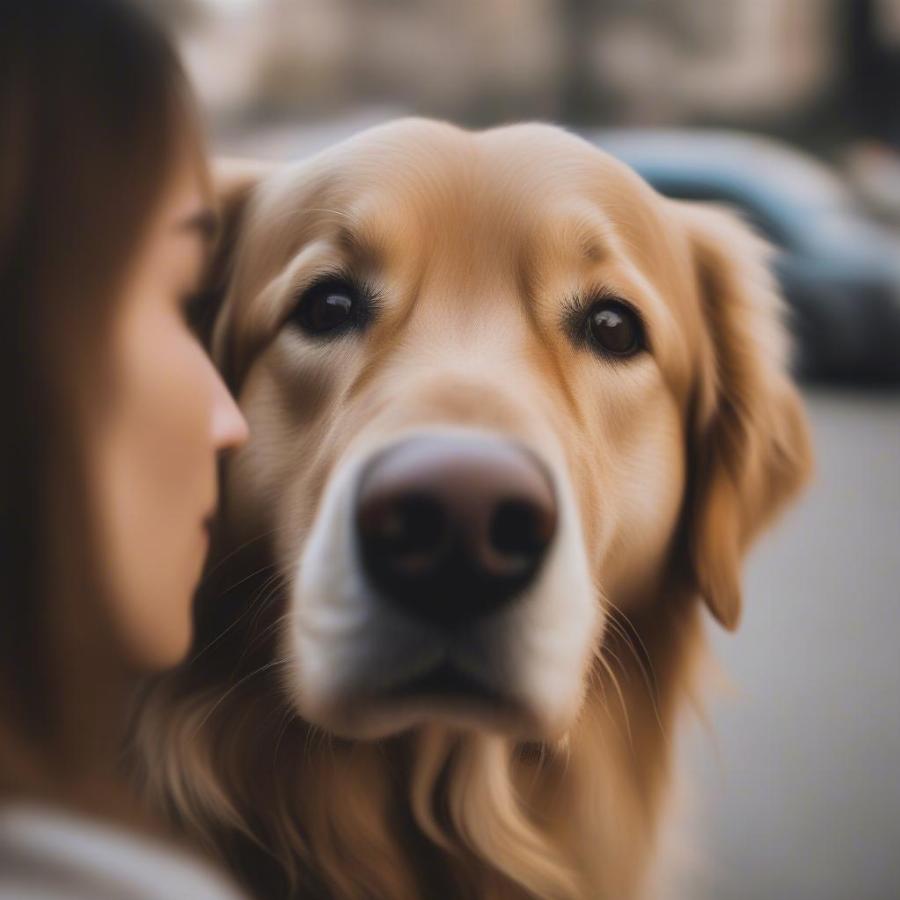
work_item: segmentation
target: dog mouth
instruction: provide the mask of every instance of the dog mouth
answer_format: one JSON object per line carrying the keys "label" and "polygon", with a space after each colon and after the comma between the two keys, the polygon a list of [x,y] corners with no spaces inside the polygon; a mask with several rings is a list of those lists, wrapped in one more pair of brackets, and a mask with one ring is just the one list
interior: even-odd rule
{"label": "dog mouth", "polygon": [[424,672],[386,690],[382,696],[386,700],[428,699],[454,701],[470,701],[500,707],[509,706],[509,700],[483,680],[464,671],[449,661],[445,661]]}
{"label": "dog mouth", "polygon": [[508,732],[516,731],[526,723],[531,723],[532,716],[513,695],[495,684],[489,673],[484,675],[468,671],[454,660],[443,655],[428,666],[364,691],[352,691],[348,704],[343,706],[339,731],[365,736],[383,736],[423,725],[443,723],[466,729]]}

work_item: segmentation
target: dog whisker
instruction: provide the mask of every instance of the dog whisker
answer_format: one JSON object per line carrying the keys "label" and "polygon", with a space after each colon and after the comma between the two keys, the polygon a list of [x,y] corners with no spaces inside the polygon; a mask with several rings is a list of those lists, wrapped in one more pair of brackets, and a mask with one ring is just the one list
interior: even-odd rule
{"label": "dog whisker", "polygon": [[224,691],[221,695],[206,713],[196,727],[195,734],[199,734],[217,709],[237,690],[251,679],[256,676],[274,668],[287,665],[289,661],[285,659],[275,659],[261,666],[244,676],[237,682]]}
{"label": "dog whisker", "polygon": [[272,767],[273,771],[277,771],[277,765],[279,750],[283,740],[288,730],[293,723],[297,721],[297,713],[289,703],[284,703],[281,714],[281,723],[278,729],[272,756]]}
{"label": "dog whisker", "polygon": [[610,614],[607,619],[607,625],[614,634],[618,635],[635,660],[647,691],[656,723],[662,737],[668,742],[668,736],[660,713],[658,699],[658,684],[651,656],[638,630],[625,613],[605,595],[603,600]]}
{"label": "dog whisker", "polygon": [[627,738],[633,749],[633,738],[628,707],[620,684],[617,676],[605,657],[605,653],[608,648],[601,647],[600,651],[595,657],[599,662],[608,676],[617,695],[622,712],[625,726]]}
{"label": "dog whisker", "polygon": [[280,528],[274,528],[263,532],[239,544],[227,553],[216,559],[215,563],[205,570],[198,586],[199,587],[205,586],[212,576],[218,572],[225,564],[232,560],[242,552],[254,544],[266,539],[279,532]]}
{"label": "dog whisker", "polygon": [[265,590],[265,586],[270,584],[281,576],[273,563],[259,569],[228,589],[229,591],[250,579],[260,575],[269,569],[275,570],[273,574],[268,577],[261,588],[256,591],[242,610],[225,628],[218,632],[192,656],[188,665],[193,665],[210,649],[244,621],[257,604],[261,596],[260,592]]}

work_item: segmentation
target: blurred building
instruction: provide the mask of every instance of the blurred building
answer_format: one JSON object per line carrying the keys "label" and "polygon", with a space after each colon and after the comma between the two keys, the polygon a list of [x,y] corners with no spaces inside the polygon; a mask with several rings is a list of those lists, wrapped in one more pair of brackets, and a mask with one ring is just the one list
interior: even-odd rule
{"label": "blurred building", "polygon": [[900,0],[164,0],[178,24],[188,62],[203,97],[219,124],[303,119],[309,121],[379,105],[476,124],[523,118],[549,118],[579,124],[664,124],[690,122],[743,124],[774,131],[827,130],[859,103],[854,100],[900,46]]}

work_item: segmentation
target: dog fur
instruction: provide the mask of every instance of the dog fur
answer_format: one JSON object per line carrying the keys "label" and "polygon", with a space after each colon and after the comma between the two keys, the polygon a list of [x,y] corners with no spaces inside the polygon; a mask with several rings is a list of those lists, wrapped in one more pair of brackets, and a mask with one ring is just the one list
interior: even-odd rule
{"label": "dog fur", "polygon": [[[225,465],[220,529],[198,603],[196,643],[189,662],[153,686],[137,722],[141,782],[151,800],[226,862],[259,897],[400,898],[633,898],[647,895],[672,779],[671,741],[684,703],[701,695],[702,603],[728,629],[739,623],[741,560],[751,541],[803,484],[811,465],[805,418],[785,369],[787,346],[764,244],[725,210],[664,199],[618,161],[557,127],[524,124],[474,133],[441,123],[412,120],[381,126],[296,165],[223,169],[220,179],[227,229],[219,259],[214,353],[250,424],[252,440]],[[459,433],[516,440],[541,457],[554,479],[560,503],[560,533],[537,582],[491,632],[506,686],[529,716],[428,704],[341,707],[351,662],[384,648],[359,580],[347,510],[356,472],[375,451],[411,434]],[[299,293],[315,272],[350,270],[378,292],[378,314],[367,332],[326,343],[306,339],[285,323]],[[560,323],[568,307],[605,294],[624,298],[641,312],[648,334],[648,350],[628,360],[606,360],[573,342]]]}

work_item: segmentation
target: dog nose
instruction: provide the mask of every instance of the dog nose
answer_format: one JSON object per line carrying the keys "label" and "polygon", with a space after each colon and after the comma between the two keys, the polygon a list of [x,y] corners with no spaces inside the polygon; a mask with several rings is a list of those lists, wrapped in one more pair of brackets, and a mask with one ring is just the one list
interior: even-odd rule
{"label": "dog nose", "polygon": [[548,473],[531,453],[513,442],[473,437],[428,436],[409,439],[379,453],[362,473],[357,500],[356,522],[364,571],[382,596],[411,615],[444,626],[463,624],[499,609],[533,581],[553,540],[557,521],[556,497]]}

